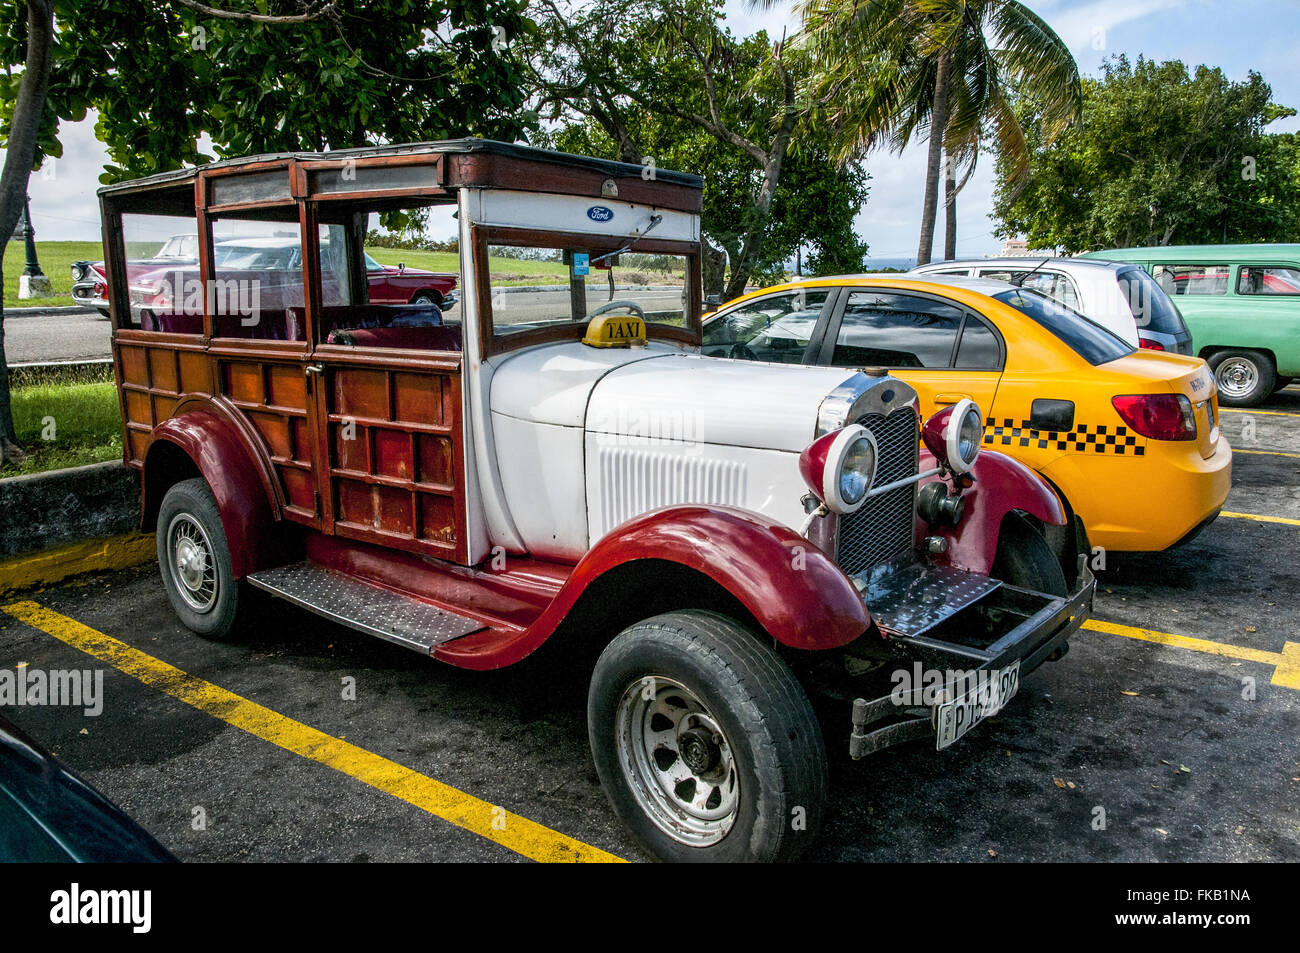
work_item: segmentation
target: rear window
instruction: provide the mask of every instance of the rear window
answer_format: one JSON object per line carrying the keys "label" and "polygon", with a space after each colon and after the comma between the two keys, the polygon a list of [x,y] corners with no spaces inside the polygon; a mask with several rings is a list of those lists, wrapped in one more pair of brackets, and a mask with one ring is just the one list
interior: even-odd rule
{"label": "rear window", "polygon": [[1173,303],[1157,282],[1143,269],[1135,267],[1118,272],[1116,280],[1139,329],[1181,336],[1186,330],[1183,320]]}
{"label": "rear window", "polygon": [[1100,365],[1132,353],[1134,349],[1125,341],[1081,314],[1062,305],[1039,292],[1028,289],[1014,289],[992,295],[995,299],[1009,305],[1028,316],[1053,334],[1092,365]]}

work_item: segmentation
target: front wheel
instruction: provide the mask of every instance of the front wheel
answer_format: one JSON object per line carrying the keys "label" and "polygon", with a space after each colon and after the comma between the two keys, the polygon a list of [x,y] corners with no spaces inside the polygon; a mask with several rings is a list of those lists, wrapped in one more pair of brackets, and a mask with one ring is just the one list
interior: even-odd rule
{"label": "front wheel", "polygon": [[814,841],[824,809],[827,785],[825,752],[819,726],[803,689],[783,661],[742,626],[727,617],[704,611],[678,611],[657,616],[627,628],[606,647],[596,664],[589,691],[588,720],[590,744],[601,783],[615,811],[650,854],[664,861],[776,861],[793,859]]}
{"label": "front wheel", "polygon": [[1273,393],[1276,373],[1273,362],[1267,354],[1252,350],[1218,351],[1210,357],[1207,362],[1215,377],[1221,403],[1229,406],[1250,407],[1260,404]]}
{"label": "front wheel", "polygon": [[169,489],[162,502],[157,521],[157,554],[164,585],[177,616],[189,629],[208,638],[219,639],[226,637],[234,625],[238,604],[238,586],[234,577],[229,549],[217,506],[210,490],[203,478],[193,478],[177,483]]}
{"label": "front wheel", "polygon": [[990,575],[1011,585],[1063,598],[1068,594],[1067,583],[1061,564],[1042,532],[1028,519],[1016,513],[1010,513],[1004,518],[999,535],[996,556]]}
{"label": "front wheel", "polygon": [[411,304],[418,306],[428,306],[432,305],[441,308],[442,304],[442,296],[434,292],[420,292],[412,299]]}

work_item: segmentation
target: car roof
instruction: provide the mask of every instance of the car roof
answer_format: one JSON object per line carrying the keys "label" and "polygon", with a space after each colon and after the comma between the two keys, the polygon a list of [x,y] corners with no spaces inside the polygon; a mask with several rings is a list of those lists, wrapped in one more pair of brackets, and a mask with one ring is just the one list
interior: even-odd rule
{"label": "car roof", "polygon": [[1225,261],[1273,261],[1279,259],[1300,260],[1300,243],[1253,243],[1245,244],[1192,245],[1137,247],[1092,251],[1082,254],[1090,259],[1129,261],[1183,262],[1194,263],[1201,261],[1221,263]]}
{"label": "car roof", "polygon": [[951,285],[981,292],[990,296],[1003,292],[1016,286],[1008,282],[995,279],[923,273],[872,273],[850,274],[801,279],[802,283],[819,282],[830,283],[872,280],[882,280]]}
{"label": "car roof", "polygon": [[1009,256],[1005,257],[956,259],[940,262],[935,262],[912,269],[918,273],[929,274],[928,269],[935,269],[952,266],[973,267],[992,267],[1005,266],[1017,269],[1026,268],[1054,269],[1077,272],[1084,271],[1114,271],[1132,266],[1133,262],[1072,258],[1053,256]]}

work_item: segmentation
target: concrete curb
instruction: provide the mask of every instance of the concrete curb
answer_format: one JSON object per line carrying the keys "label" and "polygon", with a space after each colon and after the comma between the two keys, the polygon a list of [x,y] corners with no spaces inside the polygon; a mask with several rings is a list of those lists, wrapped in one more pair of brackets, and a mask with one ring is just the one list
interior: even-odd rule
{"label": "concrete curb", "polygon": [[59,315],[85,313],[97,313],[97,309],[74,305],[70,306],[26,307],[4,308],[4,314],[6,318],[12,316],[16,317],[41,315],[42,314]]}
{"label": "concrete curb", "polygon": [[1,561],[70,544],[117,536],[134,531],[138,523],[140,480],[138,472],[116,461],[67,469],[0,479],[0,552]]}

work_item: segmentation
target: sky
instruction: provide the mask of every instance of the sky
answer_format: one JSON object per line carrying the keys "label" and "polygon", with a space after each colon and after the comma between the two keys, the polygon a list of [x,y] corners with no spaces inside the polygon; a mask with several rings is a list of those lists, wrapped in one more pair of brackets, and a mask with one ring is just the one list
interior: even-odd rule
{"label": "sky", "polygon": [[[1275,102],[1300,108],[1300,57],[1296,56],[1297,0],[1028,0],[1028,6],[1045,19],[1069,45],[1083,74],[1096,74],[1103,58],[1120,53],[1162,60],[1179,58],[1192,67],[1202,63],[1223,68],[1230,78],[1242,81],[1253,68],[1273,87]],[[99,240],[99,218],[95,189],[107,158],[93,131],[93,115],[80,124],[64,124],[60,134],[65,155],[31,180],[30,189],[33,221],[39,240]],[[871,259],[909,258],[916,254],[925,167],[924,142],[898,155],[878,150],[867,157],[866,168],[872,177],[870,198],[856,219],[857,232],[869,245]],[[993,156],[985,155],[958,200],[958,254],[965,257],[997,254],[1003,243],[992,235]],[[773,36],[796,32],[798,21],[793,1],[752,8],[743,0],[726,0],[727,24],[737,36],[765,29]],[[1300,117],[1271,124],[1269,131],[1300,130]],[[936,253],[942,253],[942,222],[937,227]]]}

